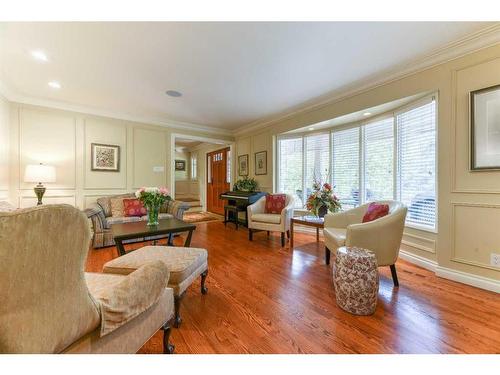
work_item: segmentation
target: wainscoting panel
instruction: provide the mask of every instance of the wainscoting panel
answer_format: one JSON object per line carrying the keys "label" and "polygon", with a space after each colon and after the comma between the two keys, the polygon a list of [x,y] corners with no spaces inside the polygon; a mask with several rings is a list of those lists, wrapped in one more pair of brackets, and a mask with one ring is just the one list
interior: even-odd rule
{"label": "wainscoting panel", "polygon": [[[68,204],[76,207],[76,195],[55,195],[53,196],[43,196],[43,204]],[[19,207],[22,208],[33,207],[37,205],[37,198],[33,196],[19,196]]]}
{"label": "wainscoting panel", "polygon": [[500,193],[500,171],[492,171],[470,172],[470,154],[469,129],[470,125],[469,102],[469,92],[476,90],[499,84],[500,57],[469,66],[453,71],[453,81],[452,142],[451,141],[453,155],[451,173],[452,171],[452,191],[456,193]]}
{"label": "wainscoting panel", "polygon": [[500,205],[472,203],[458,203],[454,202],[452,206],[452,261],[484,268],[495,270],[500,272],[500,269],[490,265],[490,253],[500,253],[500,233],[499,229],[500,217]]}
{"label": "wainscoting panel", "polygon": [[23,108],[20,113],[19,130],[19,153],[20,157],[19,164],[19,187],[22,189],[32,188],[33,183],[24,183],[23,178],[26,165],[31,164],[45,163],[56,167],[56,183],[52,184],[47,184],[47,188],[75,190],[76,186],[76,119],[69,115],[59,112]]}
{"label": "wainscoting panel", "polygon": [[434,254],[436,253],[436,240],[428,238],[418,235],[408,233],[404,233],[402,241],[402,248],[409,248],[410,250],[415,249],[423,251]]}
{"label": "wainscoting panel", "polygon": [[136,189],[142,186],[166,186],[167,156],[166,142],[167,136],[165,132],[158,131],[140,128],[134,128],[133,133],[133,185]]}
{"label": "wainscoting panel", "polygon": [[[127,189],[127,126],[117,121],[111,120],[105,120],[90,118],[86,118],[84,124],[84,151],[83,155],[84,159],[84,189]],[[120,163],[119,172],[95,171],[91,170],[91,143],[107,144],[120,146]]]}

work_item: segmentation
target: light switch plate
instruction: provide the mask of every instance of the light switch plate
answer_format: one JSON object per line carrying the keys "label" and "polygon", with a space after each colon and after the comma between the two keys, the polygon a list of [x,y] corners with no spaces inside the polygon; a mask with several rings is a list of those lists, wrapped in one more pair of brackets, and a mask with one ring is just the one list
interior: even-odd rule
{"label": "light switch plate", "polygon": [[153,172],[157,173],[161,173],[164,172],[164,167],[162,166],[154,166],[153,168]]}

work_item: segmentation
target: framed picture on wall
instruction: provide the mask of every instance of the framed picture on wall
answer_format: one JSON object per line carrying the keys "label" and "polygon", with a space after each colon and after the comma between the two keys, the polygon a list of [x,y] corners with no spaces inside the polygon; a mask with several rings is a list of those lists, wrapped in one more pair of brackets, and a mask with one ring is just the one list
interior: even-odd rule
{"label": "framed picture on wall", "polygon": [[267,151],[263,151],[255,153],[255,175],[266,175],[267,173]]}
{"label": "framed picture on wall", "polygon": [[120,146],[116,145],[99,144],[95,143],[91,143],[91,171],[119,172],[120,164]]}
{"label": "framed picture on wall", "polygon": [[486,170],[500,170],[500,85],[497,85],[470,92],[470,123],[471,127],[470,131],[471,153],[471,170],[475,171]]}
{"label": "framed picture on wall", "polygon": [[248,176],[249,172],[248,161],[248,154],[246,154],[238,156],[238,175],[241,176]]}
{"label": "framed picture on wall", "polygon": [[185,171],[186,169],[186,161],[184,160],[175,160],[175,171]]}

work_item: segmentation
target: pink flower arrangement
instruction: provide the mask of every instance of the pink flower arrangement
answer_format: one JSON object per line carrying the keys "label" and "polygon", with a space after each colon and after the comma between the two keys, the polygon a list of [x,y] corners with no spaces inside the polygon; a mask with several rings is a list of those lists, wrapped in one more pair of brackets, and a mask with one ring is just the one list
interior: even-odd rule
{"label": "pink flower arrangement", "polygon": [[147,207],[157,207],[162,205],[166,201],[171,200],[168,188],[164,187],[142,187],[135,192],[135,196]]}
{"label": "pink flower arrangement", "polygon": [[306,203],[306,208],[314,214],[314,215],[322,217],[328,212],[338,212],[341,208],[341,204],[337,196],[333,192],[332,186],[328,183],[321,184],[321,181],[315,179],[313,185],[313,191],[308,197]]}

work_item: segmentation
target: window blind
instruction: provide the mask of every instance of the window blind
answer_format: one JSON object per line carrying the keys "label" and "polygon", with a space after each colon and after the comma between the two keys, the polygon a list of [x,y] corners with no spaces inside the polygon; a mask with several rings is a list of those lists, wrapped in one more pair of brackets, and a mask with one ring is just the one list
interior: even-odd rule
{"label": "window blind", "polygon": [[364,134],[363,138],[364,152],[364,183],[365,181],[364,198],[365,202],[388,199],[394,198],[394,139],[394,119],[392,117],[366,124],[363,128]]}
{"label": "window blind", "polygon": [[436,214],[436,143],[435,100],[426,104],[401,113],[396,116],[398,139],[398,175],[397,179],[398,193],[398,199],[408,206],[407,222],[428,227],[435,228]]}
{"label": "window blind", "polygon": [[306,176],[305,180],[306,194],[305,200],[310,193],[311,193],[313,184],[315,178],[323,183],[328,181],[329,177],[329,159],[330,151],[329,136],[328,132],[323,134],[317,134],[305,137],[306,157]]}
{"label": "window blind", "polygon": [[360,127],[353,128],[339,131],[332,132],[332,140],[333,150],[332,179],[334,190],[340,199],[344,209],[352,208],[360,204],[359,183],[359,137]]}
{"label": "window blind", "polygon": [[295,207],[300,208],[304,207],[303,194],[303,141],[301,137],[300,138],[286,139],[281,139],[278,141],[279,147],[279,192],[290,194],[295,197]]}

